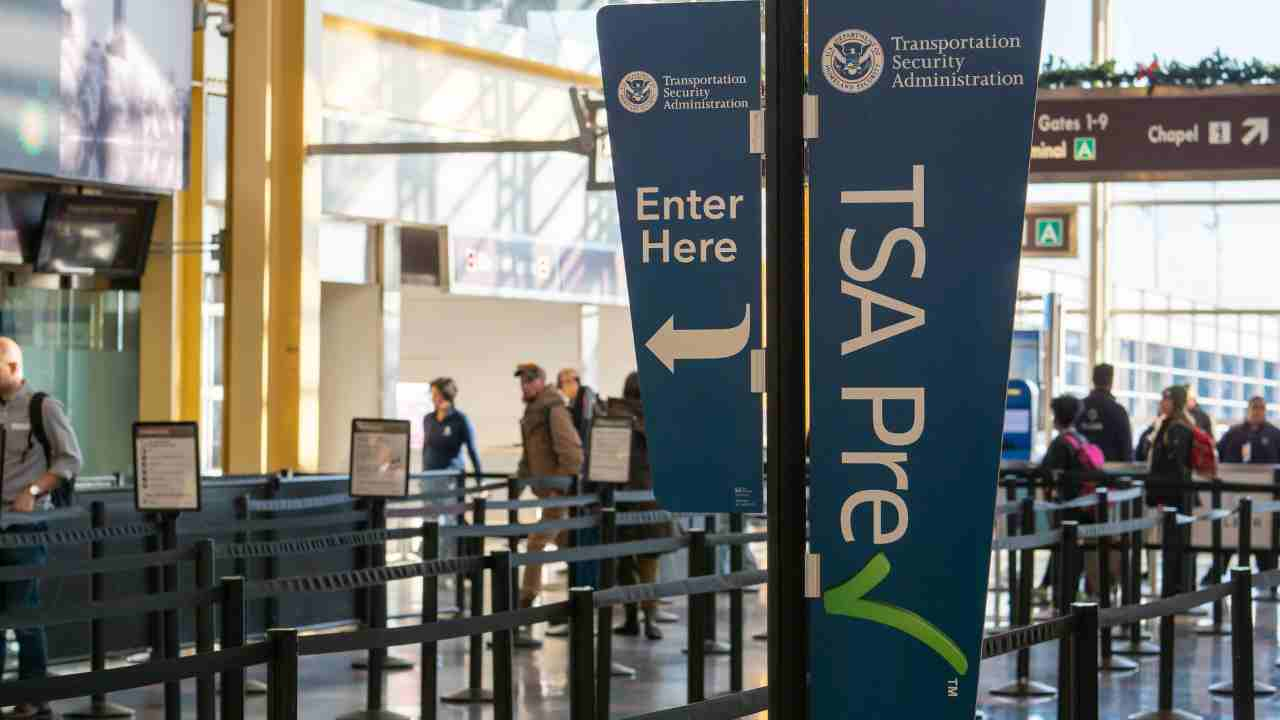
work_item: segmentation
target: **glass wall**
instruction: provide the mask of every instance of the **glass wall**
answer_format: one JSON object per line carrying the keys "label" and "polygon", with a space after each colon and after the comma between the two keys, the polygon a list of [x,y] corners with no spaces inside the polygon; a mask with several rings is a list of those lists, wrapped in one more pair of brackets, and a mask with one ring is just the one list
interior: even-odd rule
{"label": "glass wall", "polygon": [[131,291],[79,291],[26,288],[5,288],[0,299],[0,334],[11,337],[23,347],[26,379],[33,388],[46,392],[64,403],[84,453],[83,476],[128,472],[132,466],[131,445],[132,425],[139,417],[139,293]]}

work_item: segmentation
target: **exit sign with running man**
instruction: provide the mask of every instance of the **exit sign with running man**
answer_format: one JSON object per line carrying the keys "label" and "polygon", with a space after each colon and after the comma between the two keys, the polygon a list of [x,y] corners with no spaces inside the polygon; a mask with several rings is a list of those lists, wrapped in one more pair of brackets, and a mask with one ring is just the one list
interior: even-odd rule
{"label": "exit sign with running man", "polygon": [[1022,248],[1022,256],[1071,258],[1077,256],[1076,230],[1076,208],[1071,206],[1028,205],[1025,217]]}

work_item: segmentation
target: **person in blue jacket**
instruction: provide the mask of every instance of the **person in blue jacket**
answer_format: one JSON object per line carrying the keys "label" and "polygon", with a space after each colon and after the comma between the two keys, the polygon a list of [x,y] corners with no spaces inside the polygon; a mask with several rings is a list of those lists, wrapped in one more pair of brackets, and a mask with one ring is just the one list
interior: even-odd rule
{"label": "person in blue jacket", "polygon": [[424,418],[423,470],[454,470],[465,471],[466,467],[463,451],[464,445],[470,458],[473,470],[477,475],[483,471],[476,447],[476,436],[474,428],[467,416],[453,406],[459,390],[453,378],[441,377],[431,381],[430,390],[435,411]]}

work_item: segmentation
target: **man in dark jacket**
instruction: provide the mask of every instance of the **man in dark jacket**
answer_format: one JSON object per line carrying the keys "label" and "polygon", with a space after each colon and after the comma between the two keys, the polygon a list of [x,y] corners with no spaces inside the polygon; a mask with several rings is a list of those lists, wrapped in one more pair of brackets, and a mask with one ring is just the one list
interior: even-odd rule
{"label": "man in dark jacket", "polygon": [[581,383],[580,377],[576,370],[567,368],[560,371],[557,376],[557,387],[566,399],[576,428],[581,438],[585,441],[588,436],[588,429],[596,407],[598,395],[592,388]]}
{"label": "man in dark jacket", "polygon": [[1219,441],[1218,448],[1220,463],[1280,464],[1280,429],[1266,421],[1267,406],[1263,397],[1256,396],[1250,399],[1246,421],[1231,428]]}
{"label": "man in dark jacket", "polygon": [[1083,409],[1076,423],[1077,430],[1091,443],[1098,446],[1107,462],[1131,462],[1133,458],[1132,429],[1127,411],[1117,402],[1112,394],[1115,370],[1111,364],[1100,364],[1094,368],[1093,377],[1094,389],[1083,402]]}

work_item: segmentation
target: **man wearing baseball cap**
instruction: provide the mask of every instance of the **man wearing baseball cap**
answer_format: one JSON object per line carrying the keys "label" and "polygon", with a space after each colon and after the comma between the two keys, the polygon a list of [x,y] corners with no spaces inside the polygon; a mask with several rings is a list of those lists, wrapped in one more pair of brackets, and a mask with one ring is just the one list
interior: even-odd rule
{"label": "man wearing baseball cap", "polygon": [[[572,486],[572,478],[580,472],[584,459],[582,442],[563,397],[555,388],[547,385],[545,371],[535,363],[524,363],[517,366],[514,375],[519,381],[525,410],[521,419],[522,453],[517,475],[528,483],[539,498],[563,496]],[[520,589],[520,607],[531,607],[542,590],[542,565],[526,565]],[[549,542],[564,547],[567,532],[535,533],[528,537],[527,552],[540,552]],[[565,508],[544,508],[541,512],[542,523],[565,518]],[[520,633],[527,643],[528,628],[521,628]]]}

